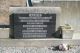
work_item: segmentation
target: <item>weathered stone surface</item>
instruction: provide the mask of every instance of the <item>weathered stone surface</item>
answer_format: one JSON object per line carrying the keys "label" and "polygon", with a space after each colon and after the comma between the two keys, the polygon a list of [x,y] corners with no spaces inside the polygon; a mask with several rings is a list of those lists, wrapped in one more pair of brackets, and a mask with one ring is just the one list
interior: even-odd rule
{"label": "weathered stone surface", "polygon": [[[50,39],[46,38],[48,39],[0,39],[0,46],[5,46],[9,47],[7,46],[11,47],[15,47],[13,46],[17,47],[21,47],[19,46],[24,47],[24,46],[27,47],[46,47],[57,46],[63,43],[65,43],[71,45],[76,45],[80,46],[80,40],[78,39]],[[16,43],[16,44],[15,45],[15,43]]]}
{"label": "weathered stone surface", "polygon": [[15,6],[19,6],[17,7],[22,6],[26,6],[26,0],[9,0],[10,4],[10,5]]}
{"label": "weathered stone surface", "polygon": [[25,6],[26,6],[26,4],[25,0],[0,0],[0,25],[4,24],[3,25],[5,24],[6,25],[10,24],[9,23],[9,7],[10,7],[13,6],[11,7],[18,6],[16,7],[20,6],[18,7]]}
{"label": "weathered stone surface", "polygon": [[0,28],[0,38],[9,38],[9,28],[4,29],[6,28]]}

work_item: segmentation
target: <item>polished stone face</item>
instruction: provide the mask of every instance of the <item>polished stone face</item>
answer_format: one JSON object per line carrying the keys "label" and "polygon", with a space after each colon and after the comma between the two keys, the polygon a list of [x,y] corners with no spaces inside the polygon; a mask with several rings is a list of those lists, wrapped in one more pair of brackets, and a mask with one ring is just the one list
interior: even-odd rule
{"label": "polished stone face", "polygon": [[[33,15],[32,16],[28,16],[31,14],[14,14],[14,24],[13,22],[14,26],[13,25],[14,29],[14,34],[15,38],[41,38],[52,37],[52,36],[55,31],[56,19],[56,15],[54,14],[41,14],[41,17],[40,15],[39,17],[40,13],[39,15],[36,14],[34,13],[32,13],[35,14],[33,17]],[[38,15],[36,16],[35,16],[36,15]]]}

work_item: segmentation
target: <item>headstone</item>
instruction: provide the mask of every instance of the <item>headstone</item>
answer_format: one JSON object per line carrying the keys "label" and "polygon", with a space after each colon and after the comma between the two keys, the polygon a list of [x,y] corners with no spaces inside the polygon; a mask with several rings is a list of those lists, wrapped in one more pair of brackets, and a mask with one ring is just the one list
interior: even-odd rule
{"label": "headstone", "polygon": [[59,8],[47,7],[12,7],[11,6],[10,11],[12,14],[10,17],[11,19],[11,23],[13,31],[13,37],[16,38],[52,38],[53,36],[54,31],[55,33],[56,25],[56,14],[58,13],[57,9]]}

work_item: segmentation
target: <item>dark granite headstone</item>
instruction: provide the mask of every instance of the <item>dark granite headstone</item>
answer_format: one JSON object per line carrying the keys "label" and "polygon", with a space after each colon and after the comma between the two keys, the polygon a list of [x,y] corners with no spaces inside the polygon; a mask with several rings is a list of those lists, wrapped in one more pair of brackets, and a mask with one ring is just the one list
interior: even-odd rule
{"label": "dark granite headstone", "polygon": [[12,28],[13,36],[15,38],[52,38],[53,36],[54,31],[55,33],[56,23],[56,13],[55,12],[57,11],[53,11],[53,8],[39,8],[33,7],[35,8],[31,7],[33,8],[28,7],[30,8],[17,8],[13,11],[11,17],[10,15]]}

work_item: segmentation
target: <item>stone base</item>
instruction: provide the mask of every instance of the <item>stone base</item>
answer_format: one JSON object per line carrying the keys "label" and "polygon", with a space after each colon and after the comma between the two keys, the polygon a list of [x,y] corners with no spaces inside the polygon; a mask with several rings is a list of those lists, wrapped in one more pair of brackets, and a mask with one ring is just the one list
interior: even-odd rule
{"label": "stone base", "polygon": [[80,40],[72,39],[56,39],[50,38],[52,39],[0,39],[0,46],[7,46],[14,47],[12,46],[21,47],[25,47],[23,46],[28,47],[47,47],[56,46],[62,44],[62,43],[72,45],[80,45]]}

